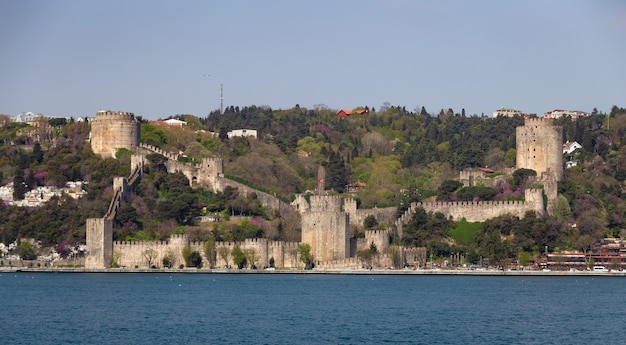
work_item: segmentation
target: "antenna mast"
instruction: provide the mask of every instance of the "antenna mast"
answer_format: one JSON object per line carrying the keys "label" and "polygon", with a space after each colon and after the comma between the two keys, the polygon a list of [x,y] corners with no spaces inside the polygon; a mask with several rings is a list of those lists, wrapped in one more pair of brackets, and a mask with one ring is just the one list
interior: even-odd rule
{"label": "antenna mast", "polygon": [[223,84],[224,83],[220,82],[220,114],[223,114],[223,99],[224,101],[223,92]]}

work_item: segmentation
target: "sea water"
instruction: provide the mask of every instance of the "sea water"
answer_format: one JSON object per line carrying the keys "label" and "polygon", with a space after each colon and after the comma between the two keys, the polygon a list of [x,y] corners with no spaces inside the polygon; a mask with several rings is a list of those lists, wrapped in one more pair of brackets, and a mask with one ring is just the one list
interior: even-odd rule
{"label": "sea water", "polygon": [[305,275],[301,274],[147,274],[33,273],[20,272],[0,274],[0,343],[5,344],[382,344],[387,343],[410,344],[626,344],[626,279],[619,277],[527,277],[450,276]]}

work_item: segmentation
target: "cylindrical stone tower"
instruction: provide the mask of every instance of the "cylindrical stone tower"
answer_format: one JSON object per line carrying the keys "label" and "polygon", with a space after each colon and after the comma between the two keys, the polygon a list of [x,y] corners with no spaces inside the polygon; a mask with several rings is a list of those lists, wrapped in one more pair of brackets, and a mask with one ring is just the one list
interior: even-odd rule
{"label": "cylindrical stone tower", "polygon": [[104,158],[115,157],[116,150],[120,148],[125,148],[133,151],[139,146],[140,140],[140,125],[133,113],[127,112],[97,111],[95,120],[91,121],[91,147],[94,152]]}
{"label": "cylindrical stone tower", "polygon": [[516,127],[516,169],[522,168],[535,170],[539,178],[546,175],[551,176],[557,181],[561,180],[563,173],[563,157],[562,153],[563,137],[561,126],[555,126],[552,119],[530,118],[525,120],[524,126]]}

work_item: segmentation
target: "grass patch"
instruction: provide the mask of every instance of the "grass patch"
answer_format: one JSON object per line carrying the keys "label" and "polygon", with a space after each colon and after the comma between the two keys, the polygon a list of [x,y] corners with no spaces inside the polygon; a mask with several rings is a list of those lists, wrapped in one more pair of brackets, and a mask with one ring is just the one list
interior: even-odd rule
{"label": "grass patch", "polygon": [[468,222],[464,219],[457,222],[455,228],[449,230],[448,235],[458,244],[464,245],[468,245],[473,243],[477,233],[481,230],[482,226],[482,222]]}

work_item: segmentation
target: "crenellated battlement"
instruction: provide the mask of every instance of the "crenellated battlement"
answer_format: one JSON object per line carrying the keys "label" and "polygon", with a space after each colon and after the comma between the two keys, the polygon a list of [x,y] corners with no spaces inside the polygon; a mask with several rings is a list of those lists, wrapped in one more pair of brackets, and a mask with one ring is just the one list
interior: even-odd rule
{"label": "crenellated battlement", "polygon": [[545,118],[527,118],[524,120],[525,126],[552,126],[554,125],[554,121],[553,119]]}
{"label": "crenellated battlement", "polygon": [[140,145],[141,149],[142,148],[161,155],[171,160],[178,161],[178,155],[174,153],[167,151],[164,150],[155,146],[142,143]]}
{"label": "crenellated battlement", "polygon": [[438,208],[453,208],[457,207],[464,208],[483,207],[488,206],[488,207],[511,206],[509,205],[518,206],[523,206],[526,202],[523,200],[505,200],[501,201],[458,201],[436,202],[427,202],[423,203],[421,202],[413,204],[417,207],[440,209]]}
{"label": "crenellated battlement", "polygon": [[130,112],[117,111],[105,110],[101,110],[96,113],[96,117],[98,117],[102,119],[129,119],[134,120],[135,118],[134,113]]}
{"label": "crenellated battlement", "polygon": [[374,236],[387,235],[389,234],[389,230],[366,230],[365,233],[366,238],[368,238],[368,235],[374,237]]}
{"label": "crenellated battlement", "polygon": [[344,196],[332,196],[312,195],[310,198],[310,212],[344,212]]}

